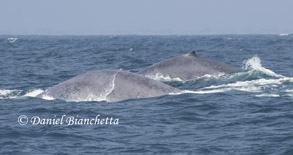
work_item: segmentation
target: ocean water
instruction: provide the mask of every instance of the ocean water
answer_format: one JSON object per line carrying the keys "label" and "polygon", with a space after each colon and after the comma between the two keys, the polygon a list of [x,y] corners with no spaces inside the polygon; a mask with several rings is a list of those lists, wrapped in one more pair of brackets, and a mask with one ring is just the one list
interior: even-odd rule
{"label": "ocean water", "polygon": [[[133,35],[117,36],[10,36],[1,35],[0,40],[0,154],[251,154],[293,154],[293,35],[221,35],[191,36],[137,36]],[[188,81],[158,77],[154,78],[184,91],[186,93],[143,99],[134,99],[117,102],[105,102],[101,101],[77,102],[37,98],[36,95],[44,91],[48,88],[75,76],[89,71],[103,69],[121,69],[125,71],[136,72],[157,62],[191,52],[195,49],[199,56],[230,64],[240,69],[236,73],[213,76],[204,76]],[[95,119],[100,118],[99,124],[87,124],[80,122],[86,119]],[[117,121],[106,124],[101,122],[107,118]],[[70,124],[72,117],[74,123]]]}

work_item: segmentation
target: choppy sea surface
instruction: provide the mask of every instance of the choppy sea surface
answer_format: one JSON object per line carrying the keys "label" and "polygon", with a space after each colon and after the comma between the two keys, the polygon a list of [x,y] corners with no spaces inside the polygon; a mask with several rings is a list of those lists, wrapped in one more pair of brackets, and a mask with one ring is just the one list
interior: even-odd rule
{"label": "choppy sea surface", "polygon": [[[0,154],[141,154],[289,154],[293,154],[293,35],[285,35],[221,35],[191,36],[137,36],[133,35],[117,36],[14,36],[4,35],[0,36]],[[136,72],[155,63],[191,52],[195,49],[199,56],[230,64],[240,69],[236,73],[213,76],[208,75],[187,81],[157,77],[153,78],[187,92],[179,95],[168,95],[154,98],[125,100],[120,102],[107,102],[101,101],[75,102],[37,98],[36,96],[48,88],[75,76],[92,70],[109,69],[121,69],[125,71]],[[85,124],[81,122],[87,119],[97,119],[101,120],[109,118],[115,119],[117,124]],[[75,124],[68,124],[69,118],[76,120]]]}

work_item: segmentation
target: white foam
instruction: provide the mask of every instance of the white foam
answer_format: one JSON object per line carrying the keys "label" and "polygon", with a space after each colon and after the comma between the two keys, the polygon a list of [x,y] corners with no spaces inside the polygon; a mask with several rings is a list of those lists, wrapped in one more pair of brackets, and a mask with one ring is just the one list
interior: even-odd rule
{"label": "white foam", "polygon": [[25,94],[24,96],[31,97],[35,97],[40,94],[44,92],[44,90],[40,89],[35,89],[37,90],[33,90]]}
{"label": "white foam", "polygon": [[288,90],[284,90],[284,93],[286,93],[282,96],[293,97],[293,90],[286,89]]}
{"label": "white foam", "polygon": [[[178,93],[172,93],[169,95],[175,95],[188,93],[197,94],[210,94],[217,93],[226,92],[234,90],[242,91],[246,92],[250,92],[259,93],[263,92],[263,89],[268,88],[276,87],[277,90],[279,86],[280,88],[284,82],[289,82],[293,83],[293,78],[291,78],[285,77],[287,78],[273,79],[261,79],[249,81],[240,81],[233,83],[226,84],[220,85],[214,85],[202,88],[199,90],[194,91],[190,90],[184,90]],[[293,96],[293,90],[287,90],[284,92],[292,93]],[[265,94],[256,95],[259,97],[262,96],[269,96],[266,94]],[[275,95],[270,95],[275,97],[277,96]],[[287,94],[287,96],[289,95],[291,94]]]}
{"label": "white foam", "polygon": [[289,79],[293,80],[293,78],[281,78],[279,79],[261,79],[249,81],[239,81],[234,83],[219,85],[215,86],[211,86],[204,88],[207,89],[211,89],[228,88],[226,87],[231,88],[237,90],[245,91],[258,92],[263,88],[267,86],[268,87],[277,87],[283,84],[284,82],[289,81]]}
{"label": "white foam", "polygon": [[6,99],[6,98],[10,99],[18,97],[19,95],[22,91],[23,90],[12,89],[14,90],[2,89],[4,90],[0,90],[0,99]]}
{"label": "white foam", "polygon": [[0,90],[0,96],[6,96],[11,93],[15,91],[19,91],[17,90],[7,90],[3,89],[5,90]]}
{"label": "white foam", "polygon": [[19,38],[8,38],[7,40],[11,43],[13,43]]}
{"label": "white foam", "polygon": [[293,93],[293,90],[286,90],[283,92]]}
{"label": "white foam", "polygon": [[42,95],[42,97],[41,98],[45,100],[54,100],[56,99],[52,97],[47,95]]}
{"label": "white foam", "polygon": [[234,83],[226,84],[221,85],[213,86],[206,87],[206,89],[212,89],[217,88],[230,87],[234,88],[241,87],[260,86],[262,86],[270,84],[278,85],[282,84],[282,83],[287,80],[281,79],[257,79],[259,80],[245,81],[239,81]]}
{"label": "white foam", "polygon": [[270,76],[279,77],[284,77],[284,76],[277,74],[270,70],[263,67],[262,68],[261,61],[257,56],[255,56],[249,59],[244,61],[244,66],[242,67],[246,70],[255,70],[260,71]]}
{"label": "white foam", "polygon": [[290,34],[286,33],[283,33],[279,34],[279,36],[288,36]]}
{"label": "white foam", "polygon": [[257,95],[254,96],[258,97],[280,97],[280,95],[276,94],[261,94]]}
{"label": "white foam", "polygon": [[228,88],[224,88],[222,89],[207,90],[206,90],[190,91],[192,90],[184,90],[178,93],[169,94],[172,95],[187,94],[208,94],[219,93],[229,91],[232,89]]}

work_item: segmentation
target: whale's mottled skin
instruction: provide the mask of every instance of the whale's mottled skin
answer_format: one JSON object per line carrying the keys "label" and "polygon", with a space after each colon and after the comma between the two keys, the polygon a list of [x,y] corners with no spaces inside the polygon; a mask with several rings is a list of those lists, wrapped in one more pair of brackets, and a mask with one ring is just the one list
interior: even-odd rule
{"label": "whale's mottled skin", "polygon": [[205,75],[214,75],[222,73],[230,73],[236,71],[237,69],[230,65],[219,62],[204,58],[202,58],[196,55],[195,51],[192,52],[178,57],[177,57],[166,60],[162,62],[157,63],[138,72],[138,74],[141,74],[148,77],[154,77],[157,75],[173,78],[179,78],[182,80],[189,80]]}
{"label": "whale's mottled skin", "polygon": [[60,99],[70,101],[103,101],[101,100],[112,102],[130,99],[155,97],[165,95],[172,93],[178,93],[179,90],[170,86],[151,79],[145,77],[138,74],[127,72],[119,70],[97,70],[93,71],[79,75],[61,83],[48,89],[43,93],[38,96],[41,97],[52,97],[56,99]]}

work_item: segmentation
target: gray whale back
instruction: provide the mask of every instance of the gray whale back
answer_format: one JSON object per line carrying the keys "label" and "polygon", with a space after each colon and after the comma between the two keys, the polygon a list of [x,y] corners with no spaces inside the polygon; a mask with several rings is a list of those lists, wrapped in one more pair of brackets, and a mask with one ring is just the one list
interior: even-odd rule
{"label": "gray whale back", "polygon": [[86,73],[85,73],[72,78],[48,89],[37,97],[42,97],[46,96],[64,100],[73,101],[108,101],[112,102],[124,100],[128,99],[143,98],[155,97],[179,92],[179,90],[167,85],[145,77],[137,74],[118,70],[98,70]]}
{"label": "gray whale back", "polygon": [[162,62],[157,63],[138,72],[138,74],[141,74],[148,77],[154,77],[158,75],[160,75],[166,77],[175,78],[179,78],[182,80],[190,80],[207,74],[212,75],[214,75],[222,73],[230,73],[236,71],[237,69],[230,65],[219,62],[204,58],[202,58],[196,55],[195,51],[192,52],[178,57],[177,57],[166,60]]}

